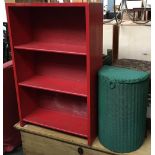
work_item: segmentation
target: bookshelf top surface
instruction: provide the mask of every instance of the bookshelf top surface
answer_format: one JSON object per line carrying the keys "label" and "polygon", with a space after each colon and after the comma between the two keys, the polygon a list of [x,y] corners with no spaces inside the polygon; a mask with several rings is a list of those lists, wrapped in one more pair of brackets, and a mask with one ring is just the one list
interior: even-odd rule
{"label": "bookshelf top surface", "polygon": [[76,3],[6,3],[6,6],[11,7],[85,7],[89,5],[90,3],[85,2],[81,3],[83,2],[80,2]]}

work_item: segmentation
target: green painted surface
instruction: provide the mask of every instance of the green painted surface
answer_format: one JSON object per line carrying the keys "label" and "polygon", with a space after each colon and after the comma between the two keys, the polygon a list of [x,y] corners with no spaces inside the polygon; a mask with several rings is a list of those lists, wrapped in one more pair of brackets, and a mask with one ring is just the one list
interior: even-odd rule
{"label": "green painted surface", "polygon": [[99,139],[102,144],[106,147],[113,151],[118,152],[130,152],[135,150],[139,148],[142,144],[144,140],[145,135],[146,121],[147,97],[148,89],[148,80],[149,74],[144,72],[134,71],[111,66],[105,66],[100,70],[99,75],[99,104],[98,108],[99,130]]}
{"label": "green painted surface", "polygon": [[138,82],[143,81],[149,77],[149,74],[147,72],[139,71],[123,68],[116,67],[112,66],[105,66],[99,71],[99,75],[103,77],[108,80],[121,83],[134,83]]}

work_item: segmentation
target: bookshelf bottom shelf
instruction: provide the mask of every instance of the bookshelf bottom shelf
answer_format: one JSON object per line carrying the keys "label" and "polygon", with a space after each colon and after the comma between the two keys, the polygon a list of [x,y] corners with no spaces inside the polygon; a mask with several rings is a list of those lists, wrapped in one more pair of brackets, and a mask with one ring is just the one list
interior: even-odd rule
{"label": "bookshelf bottom shelf", "polygon": [[65,112],[59,111],[50,110],[42,108],[38,108],[35,110],[30,114],[25,117],[24,117],[23,121],[26,122],[42,126],[49,128],[54,129],[65,132],[69,133],[83,137],[87,138],[87,118],[85,118],[73,115]]}

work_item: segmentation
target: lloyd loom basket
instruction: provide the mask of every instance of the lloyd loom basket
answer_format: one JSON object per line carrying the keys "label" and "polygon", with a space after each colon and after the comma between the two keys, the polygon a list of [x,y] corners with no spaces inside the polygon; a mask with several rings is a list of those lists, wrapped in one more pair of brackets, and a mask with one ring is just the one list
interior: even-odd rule
{"label": "lloyd loom basket", "polygon": [[99,72],[99,104],[98,108],[99,108],[98,112],[99,126],[99,139],[102,144],[109,149],[116,152],[130,152],[135,150],[141,146],[144,140],[145,135],[146,119],[147,100],[148,86],[148,80],[149,74],[145,72],[127,69],[111,66],[104,66]]}

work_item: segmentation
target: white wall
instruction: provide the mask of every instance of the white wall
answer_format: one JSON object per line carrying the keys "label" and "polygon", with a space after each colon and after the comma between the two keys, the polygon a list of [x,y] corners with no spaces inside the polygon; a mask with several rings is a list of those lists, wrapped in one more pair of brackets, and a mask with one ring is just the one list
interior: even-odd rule
{"label": "white wall", "polygon": [[5,4],[4,0],[2,0],[2,4],[1,2],[2,6],[1,5],[2,9],[1,12],[2,22],[6,22],[7,20],[6,15]]}
{"label": "white wall", "polygon": [[[131,59],[144,60],[151,61],[151,26],[141,26],[135,25],[137,26],[120,26],[119,45],[119,58],[127,58]],[[106,55],[106,49],[112,49],[112,25],[104,25],[103,28],[103,50]]]}
{"label": "white wall", "polygon": [[103,25],[103,53],[106,54],[107,54],[107,49],[112,49],[112,33],[113,35],[112,29],[112,25]]}

